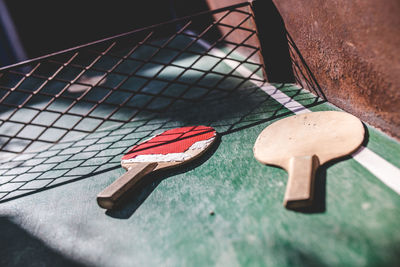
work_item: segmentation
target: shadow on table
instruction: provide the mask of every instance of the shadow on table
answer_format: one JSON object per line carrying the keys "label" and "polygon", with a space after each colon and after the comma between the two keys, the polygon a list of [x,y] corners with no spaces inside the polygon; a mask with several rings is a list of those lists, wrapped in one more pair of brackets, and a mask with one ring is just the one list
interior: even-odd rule
{"label": "shadow on table", "polygon": [[[314,192],[315,192],[313,205],[309,207],[305,208],[301,208],[293,209],[295,211],[305,213],[320,213],[325,212],[326,208],[326,200],[327,174],[327,170],[334,165],[340,162],[349,160],[353,157],[349,156],[346,156],[328,162],[318,168],[315,178]],[[361,146],[367,146],[369,139],[369,135],[367,127],[363,124],[365,131],[364,140]],[[329,179],[335,179],[334,177]]]}
{"label": "shadow on table", "polygon": [[14,223],[7,217],[0,217],[0,265],[3,266],[77,266],[88,266],[88,265],[76,262],[77,261],[72,260],[51,248],[47,246],[44,242],[33,236]]}
{"label": "shadow on table", "polygon": [[[187,23],[177,32],[175,27],[169,38],[160,38],[160,34],[165,28],[150,29],[140,33],[138,37],[118,39],[51,57],[35,63],[27,74],[17,68],[7,70],[1,80],[5,88],[0,87],[1,108],[0,145],[4,150],[23,152],[12,159],[0,164],[0,203],[80,180],[120,168],[120,156],[131,147],[167,129],[191,125],[205,125],[214,127],[221,136],[233,133],[294,114],[259,88],[266,82],[258,76],[263,66],[253,60],[259,48],[246,45],[246,41],[257,33],[253,29],[246,29],[247,37],[235,44],[227,43],[224,36],[209,44],[199,38],[205,38],[208,31],[218,25],[204,26],[205,33],[195,34]],[[282,84],[275,87],[290,94],[290,98],[300,102],[304,101],[307,108],[324,102],[319,98],[289,84]],[[244,44],[253,51],[246,57],[235,51]],[[244,24],[252,15],[246,13],[244,20],[237,25],[243,31]],[[36,147],[41,152],[29,152],[30,146]],[[50,147],[46,147],[42,140],[52,141]],[[171,171],[165,174],[166,178],[179,172]],[[241,73],[238,68],[245,68]],[[228,11],[227,16],[234,11]]]}
{"label": "shadow on table", "polygon": [[[258,87],[248,88],[238,89],[231,93],[219,92],[211,92],[208,97],[197,101],[177,101],[168,107],[165,112],[149,111],[139,113],[133,121],[122,124],[118,124],[108,129],[102,130],[73,141],[56,144],[43,152],[22,154],[10,161],[0,164],[0,203],[80,180],[112,170],[120,168],[120,156],[134,145],[150,137],[167,129],[190,125],[206,125],[214,127],[221,136],[248,128],[292,114],[269,96],[263,92]],[[316,105],[322,103],[316,98],[302,93],[301,89],[294,88],[296,98],[311,99],[313,103],[307,106]]]}
{"label": "shadow on table", "polygon": [[119,207],[113,210],[107,210],[106,214],[111,217],[121,219],[128,219],[140,206],[148,197],[163,180],[176,175],[187,172],[201,165],[205,162],[214,154],[218,147],[221,141],[220,136],[218,136],[215,142],[210,149],[206,151],[203,155],[195,160],[177,168],[176,169],[162,170],[147,176],[139,185],[136,189],[126,194],[128,197],[123,200],[120,204]]}

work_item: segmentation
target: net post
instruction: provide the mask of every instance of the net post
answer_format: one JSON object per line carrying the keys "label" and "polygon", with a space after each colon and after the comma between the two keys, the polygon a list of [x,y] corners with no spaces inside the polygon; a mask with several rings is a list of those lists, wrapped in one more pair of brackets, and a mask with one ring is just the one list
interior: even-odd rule
{"label": "net post", "polygon": [[295,81],[292,67],[292,63],[289,51],[289,47],[284,22],[278,11],[272,1],[273,0],[265,0],[261,1],[253,0],[248,0],[255,24],[260,50],[260,59],[263,67],[263,71],[265,78],[268,82],[283,83],[294,83]]}

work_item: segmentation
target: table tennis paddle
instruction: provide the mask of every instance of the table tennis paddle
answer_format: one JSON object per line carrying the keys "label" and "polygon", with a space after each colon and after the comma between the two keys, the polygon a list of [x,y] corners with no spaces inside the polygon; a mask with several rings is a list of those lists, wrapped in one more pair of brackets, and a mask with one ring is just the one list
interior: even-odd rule
{"label": "table tennis paddle", "polygon": [[364,129],[363,125],[359,119],[352,115],[344,112],[332,111],[323,111],[291,116],[273,123],[267,127],[261,132],[256,141],[253,149],[255,158],[261,163],[280,167],[284,169],[288,172],[289,176],[284,199],[284,206],[291,209],[311,207],[314,194],[314,179],[317,168],[321,165],[329,161],[352,153],[362,144],[364,137]]}
{"label": "table tennis paddle", "polygon": [[202,126],[189,126],[168,130],[149,139],[133,147],[122,157],[121,162],[122,167],[128,171],[100,193],[97,195],[97,201],[100,207],[107,209],[112,209],[118,204],[128,190],[132,190],[145,175],[158,170],[175,167],[189,162],[201,156],[215,141],[217,133],[212,127]]}

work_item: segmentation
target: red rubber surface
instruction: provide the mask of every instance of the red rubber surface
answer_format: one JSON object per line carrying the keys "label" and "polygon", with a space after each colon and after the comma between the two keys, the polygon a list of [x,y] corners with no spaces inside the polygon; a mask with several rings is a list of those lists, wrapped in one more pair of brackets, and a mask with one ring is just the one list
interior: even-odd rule
{"label": "red rubber surface", "polygon": [[139,155],[161,154],[165,155],[171,153],[180,153],[184,152],[190,148],[193,144],[199,141],[208,140],[216,135],[216,131],[212,127],[202,126],[188,126],[190,127],[185,127],[168,130],[148,140],[143,143],[136,145],[129,150],[127,154],[122,157],[122,160],[126,160],[134,158]]}

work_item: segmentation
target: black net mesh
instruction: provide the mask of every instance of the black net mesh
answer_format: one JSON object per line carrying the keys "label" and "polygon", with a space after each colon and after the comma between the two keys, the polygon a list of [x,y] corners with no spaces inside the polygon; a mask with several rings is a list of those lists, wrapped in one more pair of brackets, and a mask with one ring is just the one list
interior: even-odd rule
{"label": "black net mesh", "polygon": [[[199,123],[217,126],[215,115],[224,117],[225,112],[236,112],[229,109],[229,97],[242,89],[264,81],[258,55],[259,48],[251,45],[251,40],[257,38],[255,30],[249,26],[253,18],[247,3],[212,12],[208,12],[131,32],[5,68],[0,69],[0,149],[3,162],[0,166],[0,197],[1,201],[49,188],[119,167],[120,156],[131,146],[163,130],[182,125]],[[249,106],[245,101],[240,101],[240,92],[235,95],[235,109]],[[243,38],[237,43],[228,37],[238,31]],[[212,14],[218,19],[205,25],[203,17]],[[235,16],[235,25],[231,24],[230,16]],[[246,68],[246,73],[238,72],[238,68]],[[245,94],[253,94],[254,90],[248,90]],[[231,125],[219,125],[228,129]],[[210,116],[211,109],[214,115]]]}

